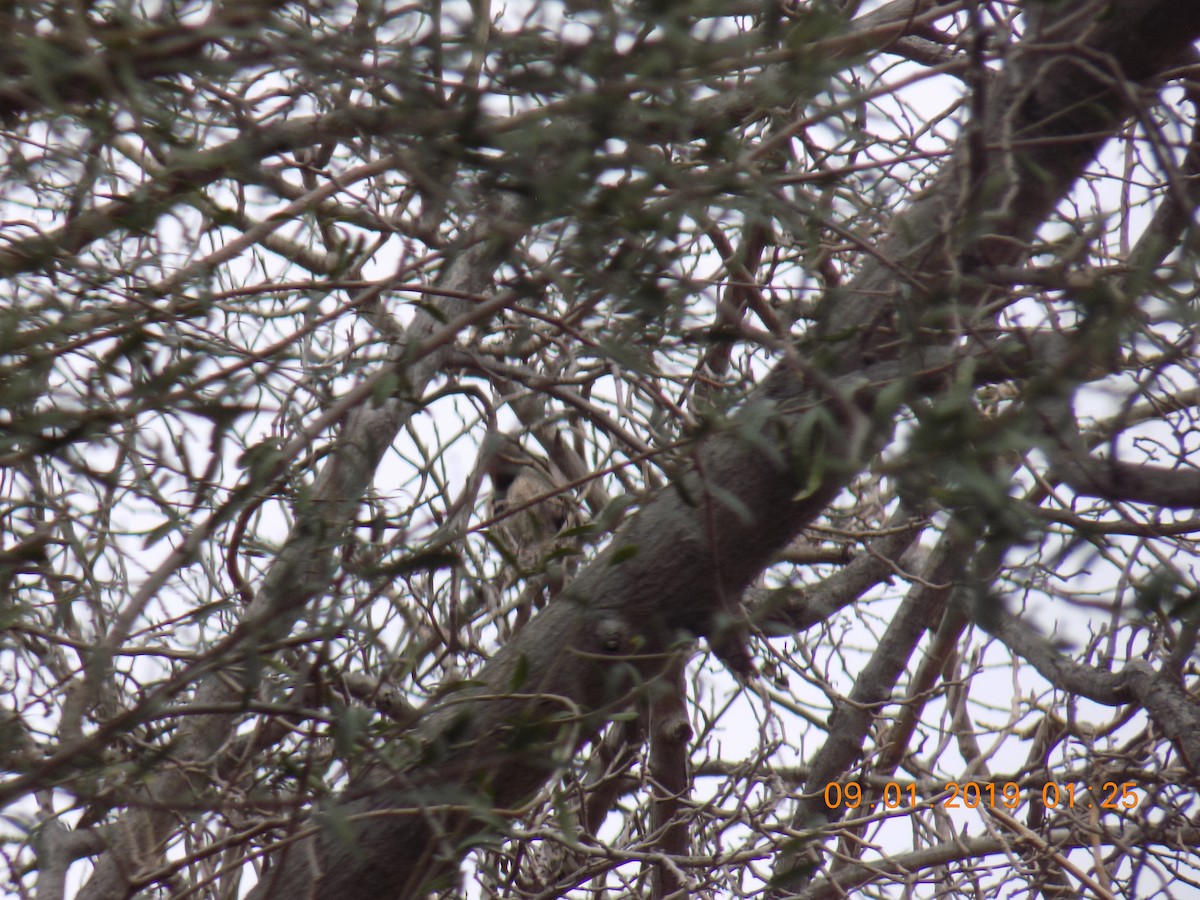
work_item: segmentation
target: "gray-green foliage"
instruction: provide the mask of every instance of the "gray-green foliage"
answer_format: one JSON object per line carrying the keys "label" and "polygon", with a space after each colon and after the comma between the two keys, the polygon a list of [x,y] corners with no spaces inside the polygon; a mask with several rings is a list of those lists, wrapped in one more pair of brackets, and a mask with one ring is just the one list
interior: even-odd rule
{"label": "gray-green foliage", "polygon": [[[1163,897],[1196,872],[1195,521],[1194,209],[1197,159],[1185,63],[1200,26],[1194,5],[1157,0],[1039,4],[767,2],[387,2],[97,3],[36,0],[0,9],[0,751],[6,888],[40,896],[237,896],[256,880],[255,896],[577,896],[603,888],[614,896],[889,895],[936,882],[941,893],[1012,890]],[[487,441],[500,430],[554,465],[570,522],[531,553],[488,517]],[[1043,783],[1084,785],[1135,782],[1140,806],[1098,812],[1035,809]],[[1023,807],[955,819],[936,798],[949,781],[1020,782]],[[831,782],[918,791],[923,804],[874,819],[822,804]]]}

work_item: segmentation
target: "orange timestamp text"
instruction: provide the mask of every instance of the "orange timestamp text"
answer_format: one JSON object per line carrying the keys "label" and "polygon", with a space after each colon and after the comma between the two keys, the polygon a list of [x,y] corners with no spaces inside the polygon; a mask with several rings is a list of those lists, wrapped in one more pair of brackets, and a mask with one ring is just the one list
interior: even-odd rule
{"label": "orange timestamp text", "polygon": [[828,808],[859,809],[865,802],[871,808],[897,809],[925,804],[951,809],[1004,808],[1014,810],[1031,799],[1039,799],[1047,809],[1078,808],[1118,811],[1134,809],[1140,801],[1135,782],[1106,781],[1096,786],[1072,783],[1045,782],[1038,795],[1037,788],[1023,789],[1017,782],[945,782],[942,791],[931,797],[920,797],[916,783],[887,782],[873,800],[867,795],[858,781],[829,782],[824,789],[824,802]]}

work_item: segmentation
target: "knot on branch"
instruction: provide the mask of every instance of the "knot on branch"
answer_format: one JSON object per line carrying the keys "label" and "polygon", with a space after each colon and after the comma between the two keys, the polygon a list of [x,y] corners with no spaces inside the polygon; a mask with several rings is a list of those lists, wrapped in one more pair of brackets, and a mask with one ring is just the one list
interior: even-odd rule
{"label": "knot on branch", "polygon": [[601,652],[611,655],[623,654],[633,650],[633,631],[624,620],[612,616],[608,616],[600,620],[596,627],[595,635],[597,643]]}

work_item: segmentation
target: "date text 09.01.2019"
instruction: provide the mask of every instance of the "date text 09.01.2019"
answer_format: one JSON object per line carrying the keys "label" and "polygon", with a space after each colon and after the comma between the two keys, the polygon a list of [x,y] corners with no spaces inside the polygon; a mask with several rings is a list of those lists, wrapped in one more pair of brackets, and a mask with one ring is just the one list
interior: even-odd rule
{"label": "date text 09.01.2019", "polygon": [[871,808],[897,809],[925,804],[937,804],[950,809],[956,808],[1003,807],[1011,811],[1032,799],[1039,799],[1046,808],[1076,808],[1120,811],[1133,809],[1140,802],[1135,783],[1107,781],[1097,786],[1069,783],[1045,782],[1038,796],[1035,788],[1023,792],[1019,784],[1011,781],[1000,784],[989,782],[945,782],[942,793],[926,798],[919,796],[916,783],[888,782],[882,786],[882,795],[868,796],[857,781],[831,782],[825,786],[824,799],[827,808],[859,809],[865,803]]}

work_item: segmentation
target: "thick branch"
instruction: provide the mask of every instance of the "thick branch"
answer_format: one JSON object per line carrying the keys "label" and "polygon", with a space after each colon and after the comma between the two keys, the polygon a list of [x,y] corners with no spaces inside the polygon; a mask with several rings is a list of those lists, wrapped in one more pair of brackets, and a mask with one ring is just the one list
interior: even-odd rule
{"label": "thick branch", "polygon": [[[683,657],[679,657],[660,681],[661,685],[650,702],[650,736],[649,769],[652,781],[651,829],[660,836],[655,843],[664,856],[689,856],[689,833],[687,823],[676,818],[684,809],[690,782],[688,761],[692,731],[689,721]],[[684,887],[678,876],[678,871],[661,860],[653,867],[651,895],[652,900],[673,896]]]}
{"label": "thick branch", "polygon": [[1079,494],[1117,502],[1141,503],[1172,509],[1200,509],[1200,471],[1161,468],[1142,463],[1135,464],[1111,459],[1091,458],[1083,459],[1063,452],[1054,458],[1051,476],[1067,485]]}

